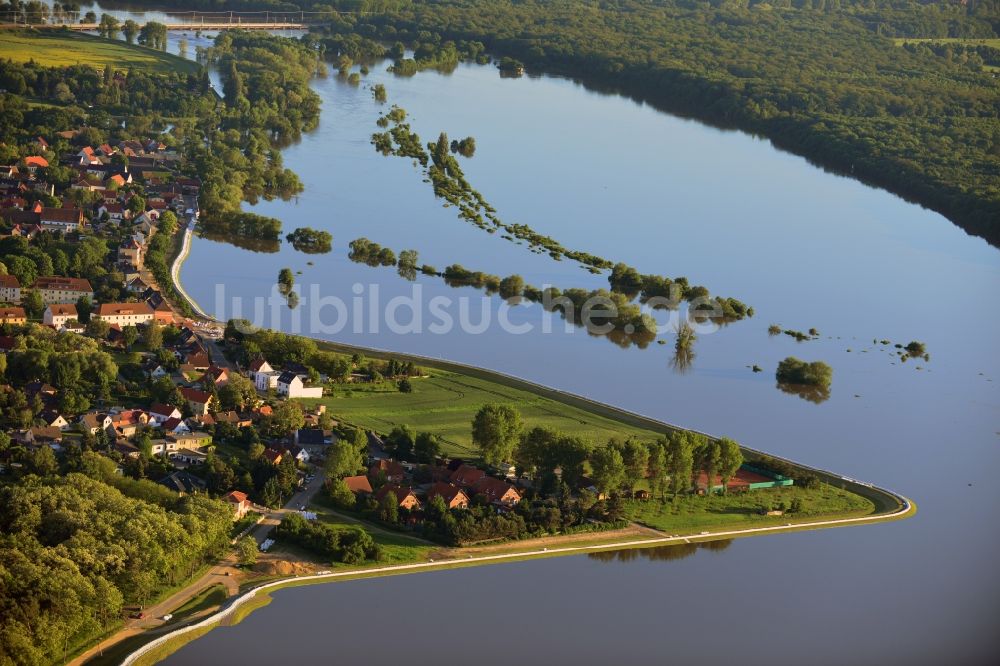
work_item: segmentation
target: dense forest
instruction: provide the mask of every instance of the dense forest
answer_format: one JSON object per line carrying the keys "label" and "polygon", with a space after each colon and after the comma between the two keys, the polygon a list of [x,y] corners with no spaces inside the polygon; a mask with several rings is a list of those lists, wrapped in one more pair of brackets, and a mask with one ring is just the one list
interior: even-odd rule
{"label": "dense forest", "polygon": [[395,42],[415,50],[412,70],[480,57],[482,49],[494,57],[517,58],[531,72],[572,76],[595,88],[620,92],[679,114],[764,135],[780,146],[830,168],[885,188],[945,214],[966,229],[1000,245],[1000,128],[997,123],[1000,98],[989,48],[941,47],[925,44],[896,45],[892,38],[995,38],[1000,28],[1000,3],[994,0],[969,3],[904,0],[711,0],[526,1],[511,3],[476,0],[416,1],[363,0],[271,2],[255,0],[183,0],[187,8],[309,10],[313,19],[327,19],[311,38],[323,44],[329,57],[343,52],[353,57],[399,54]]}
{"label": "dense forest", "polygon": [[79,459],[68,464],[70,473],[60,478],[32,476],[15,485],[0,487],[0,642],[0,662],[23,664],[61,663],[72,650],[120,623],[125,604],[144,604],[159,590],[182,580],[227,546],[232,512],[223,503],[200,496],[180,497],[155,483],[115,480],[114,462],[87,451]]}

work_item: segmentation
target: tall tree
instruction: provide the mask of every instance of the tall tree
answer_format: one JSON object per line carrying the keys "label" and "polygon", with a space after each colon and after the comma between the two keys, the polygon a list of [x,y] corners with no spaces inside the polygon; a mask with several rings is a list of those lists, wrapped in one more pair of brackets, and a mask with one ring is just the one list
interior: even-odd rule
{"label": "tall tree", "polygon": [[511,461],[519,441],[519,437],[523,426],[519,412],[512,407],[496,403],[490,403],[483,406],[474,417],[472,425],[472,441],[478,448],[483,459],[488,465],[498,466],[502,463]]}
{"label": "tall tree", "polygon": [[666,441],[661,439],[648,444],[649,453],[648,457],[647,474],[649,479],[651,495],[655,497],[663,494],[665,486],[667,470]]}
{"label": "tall tree", "polygon": [[626,466],[622,455],[615,446],[606,446],[596,449],[592,454],[590,460],[595,483],[600,491],[605,494],[609,494],[620,489],[626,478]]}
{"label": "tall tree", "polygon": [[718,440],[719,450],[719,455],[718,472],[722,480],[723,488],[724,492],[729,481],[741,466],[744,460],[739,444],[730,438],[723,437]]}
{"label": "tall tree", "polygon": [[642,482],[646,475],[648,469],[649,457],[649,450],[644,443],[631,439],[626,442],[621,451],[625,466],[625,481],[630,493],[634,493],[636,486]]}
{"label": "tall tree", "polygon": [[676,431],[669,434],[667,440],[667,469],[670,476],[669,488],[674,496],[691,490],[694,462],[694,443],[689,433]]}

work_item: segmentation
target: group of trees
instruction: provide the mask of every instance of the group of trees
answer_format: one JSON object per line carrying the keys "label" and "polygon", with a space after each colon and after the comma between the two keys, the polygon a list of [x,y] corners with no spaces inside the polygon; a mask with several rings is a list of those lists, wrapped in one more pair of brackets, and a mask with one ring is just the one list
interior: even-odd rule
{"label": "group of trees", "polygon": [[0,661],[11,663],[51,663],[65,661],[70,652],[119,623],[125,604],[145,604],[162,588],[176,583],[196,570],[202,562],[218,556],[227,545],[232,512],[224,503],[201,496],[178,497],[170,492],[168,498],[139,486],[121,484],[121,490],[108,483],[114,475],[114,463],[96,454],[83,453],[78,472],[60,478],[29,476],[0,489],[0,577],[4,582],[0,603]]}
{"label": "group of trees", "polygon": [[332,245],[332,234],[326,231],[313,229],[309,227],[296,228],[292,233],[287,235],[286,239],[291,243],[295,250],[308,254],[321,254],[330,252]]}
{"label": "group of trees", "polygon": [[779,363],[776,372],[777,387],[784,392],[798,395],[807,400],[818,404],[828,399],[830,395],[830,385],[832,381],[832,368],[823,361],[806,362],[795,357],[788,357]]}
{"label": "group of trees", "polygon": [[694,491],[700,475],[709,488],[719,476],[723,489],[744,461],[739,445],[729,438],[716,439],[688,431],[671,431],[661,439],[651,442],[642,442],[634,439],[610,441],[607,446],[595,448],[581,438],[567,435],[546,427],[526,429],[518,411],[509,405],[487,404],[478,411],[472,423],[472,439],[484,461],[493,466],[514,462],[519,473],[528,474],[539,480],[542,488],[553,489],[560,480],[573,488],[579,487],[588,474],[600,491],[609,494],[625,491],[630,494],[647,481],[653,495],[678,494]]}
{"label": "group of trees", "polygon": [[276,538],[305,548],[330,561],[354,565],[369,561],[380,561],[384,556],[382,547],[376,543],[368,532],[359,528],[347,528],[339,529],[317,521],[309,521],[295,512],[284,517],[273,533]]}

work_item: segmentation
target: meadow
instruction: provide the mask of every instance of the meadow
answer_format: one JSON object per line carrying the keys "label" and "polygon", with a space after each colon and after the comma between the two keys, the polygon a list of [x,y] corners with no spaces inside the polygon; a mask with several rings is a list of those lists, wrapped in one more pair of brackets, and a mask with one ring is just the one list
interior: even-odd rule
{"label": "meadow", "polygon": [[647,441],[659,437],[660,433],[627,424],[580,407],[526,390],[479,377],[435,369],[429,377],[412,379],[413,390],[410,394],[398,391],[394,383],[364,384],[349,384],[337,389],[334,395],[302,402],[309,406],[323,403],[334,417],[354,425],[386,433],[400,425],[406,425],[417,432],[430,432],[442,438],[445,454],[470,456],[475,453],[471,440],[471,421],[481,405],[491,402],[514,405],[521,414],[526,427],[546,426],[596,444],[605,444],[613,435],[624,438],[634,436]]}
{"label": "meadow", "polygon": [[62,67],[76,65],[89,65],[102,70],[108,63],[117,69],[140,68],[153,72],[167,72],[171,71],[194,72],[198,70],[198,64],[170,54],[117,40],[109,40],[86,34],[66,31],[24,31],[0,30],[0,57],[18,62],[33,61],[43,66]]}

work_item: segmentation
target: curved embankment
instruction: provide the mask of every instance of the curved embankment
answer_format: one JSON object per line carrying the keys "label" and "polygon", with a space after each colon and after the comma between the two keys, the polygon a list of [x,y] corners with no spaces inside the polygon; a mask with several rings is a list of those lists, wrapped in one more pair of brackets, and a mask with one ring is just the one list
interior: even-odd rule
{"label": "curved embankment", "polygon": [[271,591],[292,585],[329,582],[357,577],[384,576],[532,558],[631,548],[679,544],[730,538],[739,538],[779,532],[847,526],[903,518],[915,511],[915,507],[910,500],[891,491],[847,479],[844,480],[860,484],[874,493],[881,494],[883,504],[889,497],[896,506],[895,510],[860,517],[796,523],[786,525],[707,532],[694,536],[669,536],[594,545],[570,546],[465,558],[353,570],[291,578],[260,585],[235,598],[219,611],[203,620],[161,636],[133,652],[122,662],[123,666],[143,663],[143,657],[154,654],[172,644],[178,649],[183,643],[178,640],[191,633],[191,639],[197,638],[225,620],[240,617],[239,612],[243,607]]}
{"label": "curved embankment", "polygon": [[190,252],[194,227],[195,225],[193,221],[186,226],[181,249],[171,265],[170,274],[172,280],[177,291],[185,300],[196,314],[205,319],[213,320],[185,290],[180,280],[180,270],[183,264]]}

